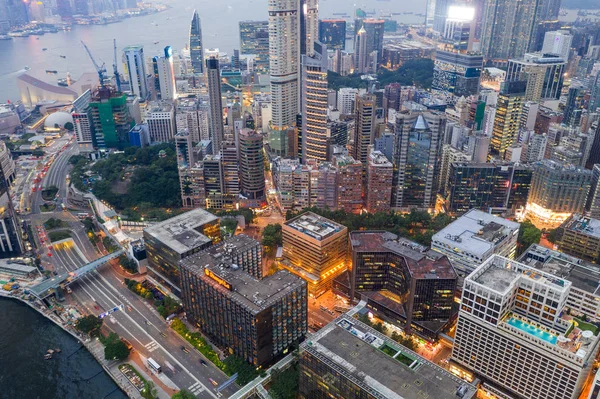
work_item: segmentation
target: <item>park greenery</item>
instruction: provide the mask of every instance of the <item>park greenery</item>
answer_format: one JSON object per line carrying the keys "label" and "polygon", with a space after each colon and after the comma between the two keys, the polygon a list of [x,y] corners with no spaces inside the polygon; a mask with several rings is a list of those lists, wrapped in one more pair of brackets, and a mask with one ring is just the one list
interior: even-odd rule
{"label": "park greenery", "polygon": [[41,205],[40,206],[40,211],[43,212],[51,212],[55,210],[56,209],[56,205],[53,203],[45,203]]}
{"label": "park greenery", "polygon": [[57,186],[52,185],[47,187],[42,190],[42,199],[46,201],[50,201],[54,199],[59,190]]}
{"label": "park greenery", "polygon": [[196,399],[196,396],[189,391],[188,391],[184,389],[178,392],[171,396],[171,399]]}
{"label": "park greenery", "polygon": [[68,225],[63,221],[59,219],[55,218],[50,218],[44,223],[44,227],[48,230],[52,230],[55,229],[68,227]]}
{"label": "park greenery", "polygon": [[119,265],[126,271],[132,274],[136,273],[137,271],[137,264],[133,259],[129,259],[126,255],[122,255],[118,258],[119,260]]}
{"label": "park greenery", "polygon": [[158,392],[153,382],[152,381],[144,380],[144,387],[140,393],[143,399],[154,399],[158,398]]}
{"label": "park greenery", "polygon": [[[433,61],[428,58],[407,60],[401,67],[393,71],[383,68],[380,69],[377,74],[377,80],[382,87],[391,83],[399,83],[402,85],[413,85],[426,89],[431,87],[433,75]],[[328,88],[337,90],[343,87],[360,88],[368,89],[373,82],[368,79],[362,79],[359,73],[346,76],[341,75],[328,70]]]}
{"label": "park greenery", "polygon": [[238,372],[237,384],[244,385],[251,381],[258,376],[257,371],[250,365],[240,357],[233,355],[228,356],[224,361],[220,361],[219,357],[212,347],[199,332],[191,332],[181,320],[174,318],[171,324],[171,328],[179,334],[218,368],[228,375],[232,375]]}
{"label": "park greenery", "polygon": [[277,247],[282,245],[282,226],[279,224],[269,224],[262,230],[262,242],[263,246],[265,246],[267,253],[272,253]]}
{"label": "park greenery", "polygon": [[116,333],[111,332],[109,335],[100,339],[102,343],[105,347],[104,352],[104,356],[106,360],[117,360],[122,361],[126,359],[129,355],[129,350],[124,342],[120,338]]}
{"label": "park greenery", "polygon": [[102,240],[103,245],[107,252],[111,253],[117,251],[119,248],[118,244],[110,237],[109,236],[105,236]]}
{"label": "park greenery", "polygon": [[174,314],[181,310],[181,304],[174,299],[170,297],[165,295],[162,299],[158,299],[154,301],[154,305],[161,316],[166,319],[169,315]]}
{"label": "park greenery", "polygon": [[86,156],[80,155],[74,155],[69,159],[69,163],[74,166],[71,172],[71,181],[74,187],[79,190],[84,192],[88,189],[85,185],[83,181],[85,171],[90,161]]}
{"label": "park greenery", "polygon": [[235,233],[237,226],[238,223],[236,218],[230,217],[221,217],[220,222],[221,229],[224,231],[224,236],[233,236]]}
{"label": "park greenery", "polygon": [[239,216],[239,215],[243,216],[245,221],[246,225],[249,225],[255,222],[256,218],[256,214],[252,210],[248,208],[239,208],[241,209],[227,210],[223,210],[209,209],[209,211],[215,215],[220,217],[227,216]]}
{"label": "park greenery", "polygon": [[[166,143],[145,148],[131,147],[125,148],[122,153],[113,153],[105,159],[98,161],[91,167],[91,171],[99,176],[92,185],[93,192],[100,199],[106,201],[119,210],[138,207],[143,203],[156,208],[180,207],[180,192],[175,149],[175,145]],[[159,152],[165,155],[159,157]]]}
{"label": "park greenery", "polygon": [[99,318],[94,315],[88,315],[78,319],[75,326],[78,330],[85,334],[92,336],[97,336],[103,323],[103,320]]}
{"label": "park greenery", "polygon": [[524,252],[533,244],[538,244],[542,236],[542,231],[535,226],[530,220],[526,220],[521,223],[518,235],[517,242],[517,250],[518,254],[522,254]]}
{"label": "park greenery", "polygon": [[283,371],[276,370],[271,373],[271,379],[272,381],[269,388],[269,394],[274,399],[295,399],[299,388],[299,366],[295,364]]}
{"label": "park greenery", "polygon": [[51,242],[55,242],[70,238],[72,237],[70,231],[64,230],[61,230],[57,231],[53,231],[48,233],[48,237]]}
{"label": "park greenery", "polygon": [[432,236],[453,221],[453,218],[446,214],[440,213],[434,216],[424,211],[413,210],[409,213],[403,214],[391,212],[380,212],[369,214],[362,214],[358,215],[339,210],[335,211],[313,207],[308,208],[296,213],[289,210],[286,215],[286,221],[306,211],[310,211],[339,223],[347,227],[350,232],[358,230],[382,230],[389,231],[401,237],[404,237],[426,246],[430,246]]}
{"label": "park greenery", "polygon": [[370,319],[367,314],[363,314],[358,316],[358,320],[367,325],[371,327],[377,331],[383,334],[390,336],[390,338],[398,343],[403,346],[413,351],[417,349],[418,345],[417,341],[412,337],[408,335],[399,334],[399,333],[393,330],[390,335],[387,328],[381,321],[374,323]]}
{"label": "park greenery", "polygon": [[148,299],[152,299],[153,295],[151,291],[143,286],[142,284],[135,280],[133,280],[125,278],[124,281],[126,285],[130,290],[138,295],[143,298]]}

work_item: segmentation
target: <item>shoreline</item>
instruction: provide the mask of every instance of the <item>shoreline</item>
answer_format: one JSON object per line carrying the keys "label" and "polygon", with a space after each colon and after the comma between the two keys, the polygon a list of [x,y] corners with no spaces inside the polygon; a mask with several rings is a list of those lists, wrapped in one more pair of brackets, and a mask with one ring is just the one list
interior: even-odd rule
{"label": "shoreline", "polygon": [[74,338],[91,354],[98,364],[102,367],[104,371],[114,382],[124,395],[132,399],[142,399],[141,394],[123,377],[118,368],[119,363],[115,363],[110,368],[102,357],[103,350],[99,350],[102,345],[98,340],[90,340],[86,342],[83,338],[79,336],[73,331],[65,326],[61,319],[52,312],[49,314],[45,312],[36,305],[36,302],[39,306],[39,300],[31,302],[6,292],[0,289],[0,299],[10,299],[18,301],[28,306],[36,311],[41,315],[52,322]]}

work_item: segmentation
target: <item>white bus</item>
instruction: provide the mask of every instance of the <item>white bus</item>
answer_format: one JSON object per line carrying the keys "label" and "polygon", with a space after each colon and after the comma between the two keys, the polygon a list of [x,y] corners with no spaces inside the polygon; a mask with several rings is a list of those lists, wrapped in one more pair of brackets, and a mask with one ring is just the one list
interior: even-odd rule
{"label": "white bus", "polygon": [[155,371],[160,374],[162,370],[160,365],[154,360],[152,358],[148,358],[147,361],[148,365]]}

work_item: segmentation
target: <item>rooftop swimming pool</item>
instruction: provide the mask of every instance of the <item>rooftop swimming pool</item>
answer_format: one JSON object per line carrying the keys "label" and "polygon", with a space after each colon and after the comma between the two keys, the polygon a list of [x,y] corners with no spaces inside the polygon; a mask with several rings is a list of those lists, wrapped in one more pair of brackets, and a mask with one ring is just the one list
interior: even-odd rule
{"label": "rooftop swimming pool", "polygon": [[557,340],[557,336],[554,335],[540,329],[526,322],[520,320],[514,317],[511,317],[506,320],[506,323],[527,333],[543,340],[551,344],[556,344]]}

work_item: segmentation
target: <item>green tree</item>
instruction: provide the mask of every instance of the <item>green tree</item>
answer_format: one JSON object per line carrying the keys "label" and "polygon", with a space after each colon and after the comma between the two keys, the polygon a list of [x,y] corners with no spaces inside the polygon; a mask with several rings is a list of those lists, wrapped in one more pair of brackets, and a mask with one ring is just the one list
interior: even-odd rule
{"label": "green tree", "polygon": [[517,241],[518,243],[518,250],[519,254],[525,251],[530,245],[539,243],[541,238],[542,234],[541,230],[536,227],[530,220],[526,220],[522,222],[520,227]]}
{"label": "green tree", "polygon": [[267,247],[269,251],[273,251],[277,246],[281,246],[283,238],[282,237],[282,226],[279,224],[269,224],[262,230],[262,244]]}
{"label": "green tree", "polygon": [[69,122],[67,122],[64,124],[64,128],[69,131],[73,131],[74,130],[74,126],[73,123]]}
{"label": "green tree", "polygon": [[549,231],[547,236],[547,240],[552,243],[555,244],[559,241],[561,233],[561,229],[560,228],[556,228]]}
{"label": "green tree", "polygon": [[158,392],[153,382],[151,381],[146,380],[144,383],[144,387],[141,392],[141,396],[145,399],[156,399],[158,396]]}
{"label": "green tree", "polygon": [[106,360],[125,360],[129,355],[129,350],[124,342],[121,341],[118,335],[114,333],[110,333],[108,337],[103,340],[105,345],[104,354]]}
{"label": "green tree", "polygon": [[240,385],[244,385],[251,381],[258,376],[258,372],[252,366],[239,356],[231,355],[222,362],[225,364],[225,372],[229,375],[236,373],[238,373],[237,381]]}
{"label": "green tree", "polygon": [[299,388],[299,366],[296,364],[283,371],[276,370],[272,374],[272,382],[269,389],[269,393],[273,399],[295,399]]}
{"label": "green tree", "polygon": [[80,331],[91,336],[94,336],[98,334],[101,327],[103,323],[103,320],[94,315],[88,315],[78,319],[76,324],[76,328]]}
{"label": "green tree", "polygon": [[193,399],[197,398],[190,392],[184,389],[178,392],[171,396],[171,399]]}

